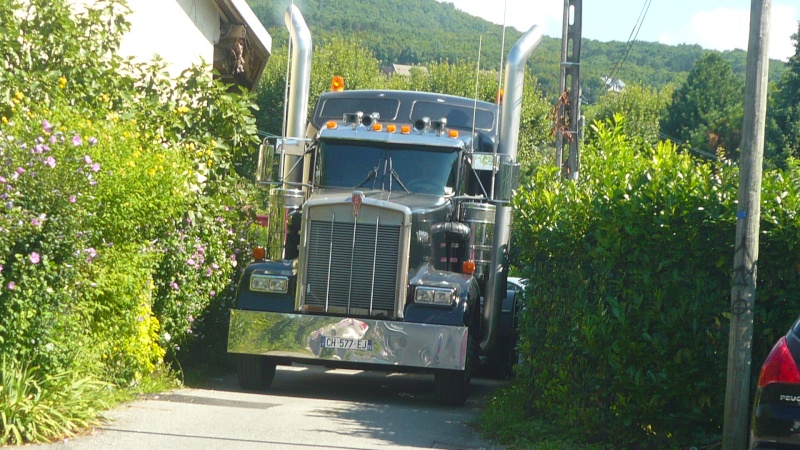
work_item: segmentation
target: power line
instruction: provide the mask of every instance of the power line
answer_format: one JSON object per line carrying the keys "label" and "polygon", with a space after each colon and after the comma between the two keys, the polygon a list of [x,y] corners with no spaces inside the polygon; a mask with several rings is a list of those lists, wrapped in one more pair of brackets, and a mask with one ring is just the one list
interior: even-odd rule
{"label": "power line", "polygon": [[653,0],[645,0],[643,7],[636,22],[633,27],[625,46],[625,50],[623,50],[623,54],[612,69],[611,73],[607,79],[609,83],[619,70],[624,65],[636,39]]}

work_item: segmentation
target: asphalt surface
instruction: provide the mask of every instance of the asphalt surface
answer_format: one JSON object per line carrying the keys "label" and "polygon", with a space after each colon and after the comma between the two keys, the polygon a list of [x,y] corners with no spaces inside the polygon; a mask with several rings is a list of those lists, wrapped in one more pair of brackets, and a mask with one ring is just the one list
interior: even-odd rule
{"label": "asphalt surface", "polygon": [[107,422],[85,435],[38,447],[50,450],[147,449],[324,449],[348,450],[428,448],[462,450],[503,448],[482,438],[474,428],[483,404],[502,383],[495,380],[473,379],[470,396],[465,406],[457,408],[439,406],[435,400],[433,376],[420,374],[391,374],[343,370],[332,370],[311,366],[280,367],[270,390],[263,393],[240,391],[233,374],[203,381],[203,388],[186,388],[144,398],[121,406],[107,413]]}

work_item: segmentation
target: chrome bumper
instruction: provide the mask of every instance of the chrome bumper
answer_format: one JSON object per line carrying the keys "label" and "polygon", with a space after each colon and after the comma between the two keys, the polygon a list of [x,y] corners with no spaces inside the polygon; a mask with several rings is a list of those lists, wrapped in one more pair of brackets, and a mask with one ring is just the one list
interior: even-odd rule
{"label": "chrome bumper", "polygon": [[[306,360],[313,364],[315,360],[325,360],[404,367],[463,370],[465,365],[468,337],[467,327],[362,319],[240,310],[231,310],[228,344],[228,352],[286,357],[296,360]],[[350,348],[331,348],[333,338],[339,339],[338,345],[350,345]]]}

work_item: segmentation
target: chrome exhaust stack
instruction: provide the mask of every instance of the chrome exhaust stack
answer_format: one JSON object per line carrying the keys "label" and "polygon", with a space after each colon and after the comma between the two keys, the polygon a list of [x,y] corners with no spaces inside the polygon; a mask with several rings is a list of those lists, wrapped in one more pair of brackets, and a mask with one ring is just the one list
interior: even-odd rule
{"label": "chrome exhaust stack", "polygon": [[[305,138],[308,116],[308,106],[310,94],[310,85],[312,54],[312,40],[310,30],[298,8],[293,4],[287,8],[285,15],[285,22],[290,34],[292,52],[289,91],[287,99],[287,109],[285,135],[286,140],[296,139],[301,141]],[[283,162],[284,187],[288,189],[300,187],[304,181],[303,155],[287,154]]]}
{"label": "chrome exhaust stack", "polygon": [[510,198],[514,183],[514,173],[519,167],[516,161],[518,147],[519,128],[521,113],[525,66],[531,54],[541,43],[543,32],[535,25],[517,41],[510,51],[505,68],[504,84],[506,88],[501,109],[501,126],[499,140],[498,154],[500,161],[500,170],[495,191],[499,193],[496,203],[495,225],[491,255],[491,264],[484,302],[484,328],[480,343],[481,349],[485,352],[493,351],[496,344],[503,299],[506,294],[506,268],[508,264],[508,248],[510,240],[511,215]]}

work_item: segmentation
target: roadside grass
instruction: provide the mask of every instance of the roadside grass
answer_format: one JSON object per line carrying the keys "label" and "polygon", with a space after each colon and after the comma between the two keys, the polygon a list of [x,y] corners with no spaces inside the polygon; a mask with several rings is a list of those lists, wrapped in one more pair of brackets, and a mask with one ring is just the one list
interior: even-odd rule
{"label": "roadside grass", "polygon": [[601,444],[589,444],[578,442],[571,438],[572,432],[568,429],[554,425],[535,415],[531,416],[526,411],[526,395],[523,395],[519,387],[514,384],[501,388],[490,398],[481,414],[478,426],[485,437],[495,440],[510,450],[605,450],[610,448]]}
{"label": "roadside grass", "polygon": [[0,446],[50,442],[60,438],[71,437],[103,422],[103,411],[147,393],[161,392],[181,386],[175,376],[167,371],[160,371],[145,377],[135,386],[119,388],[93,377],[66,372],[47,374],[27,363],[4,358],[0,363]]}

